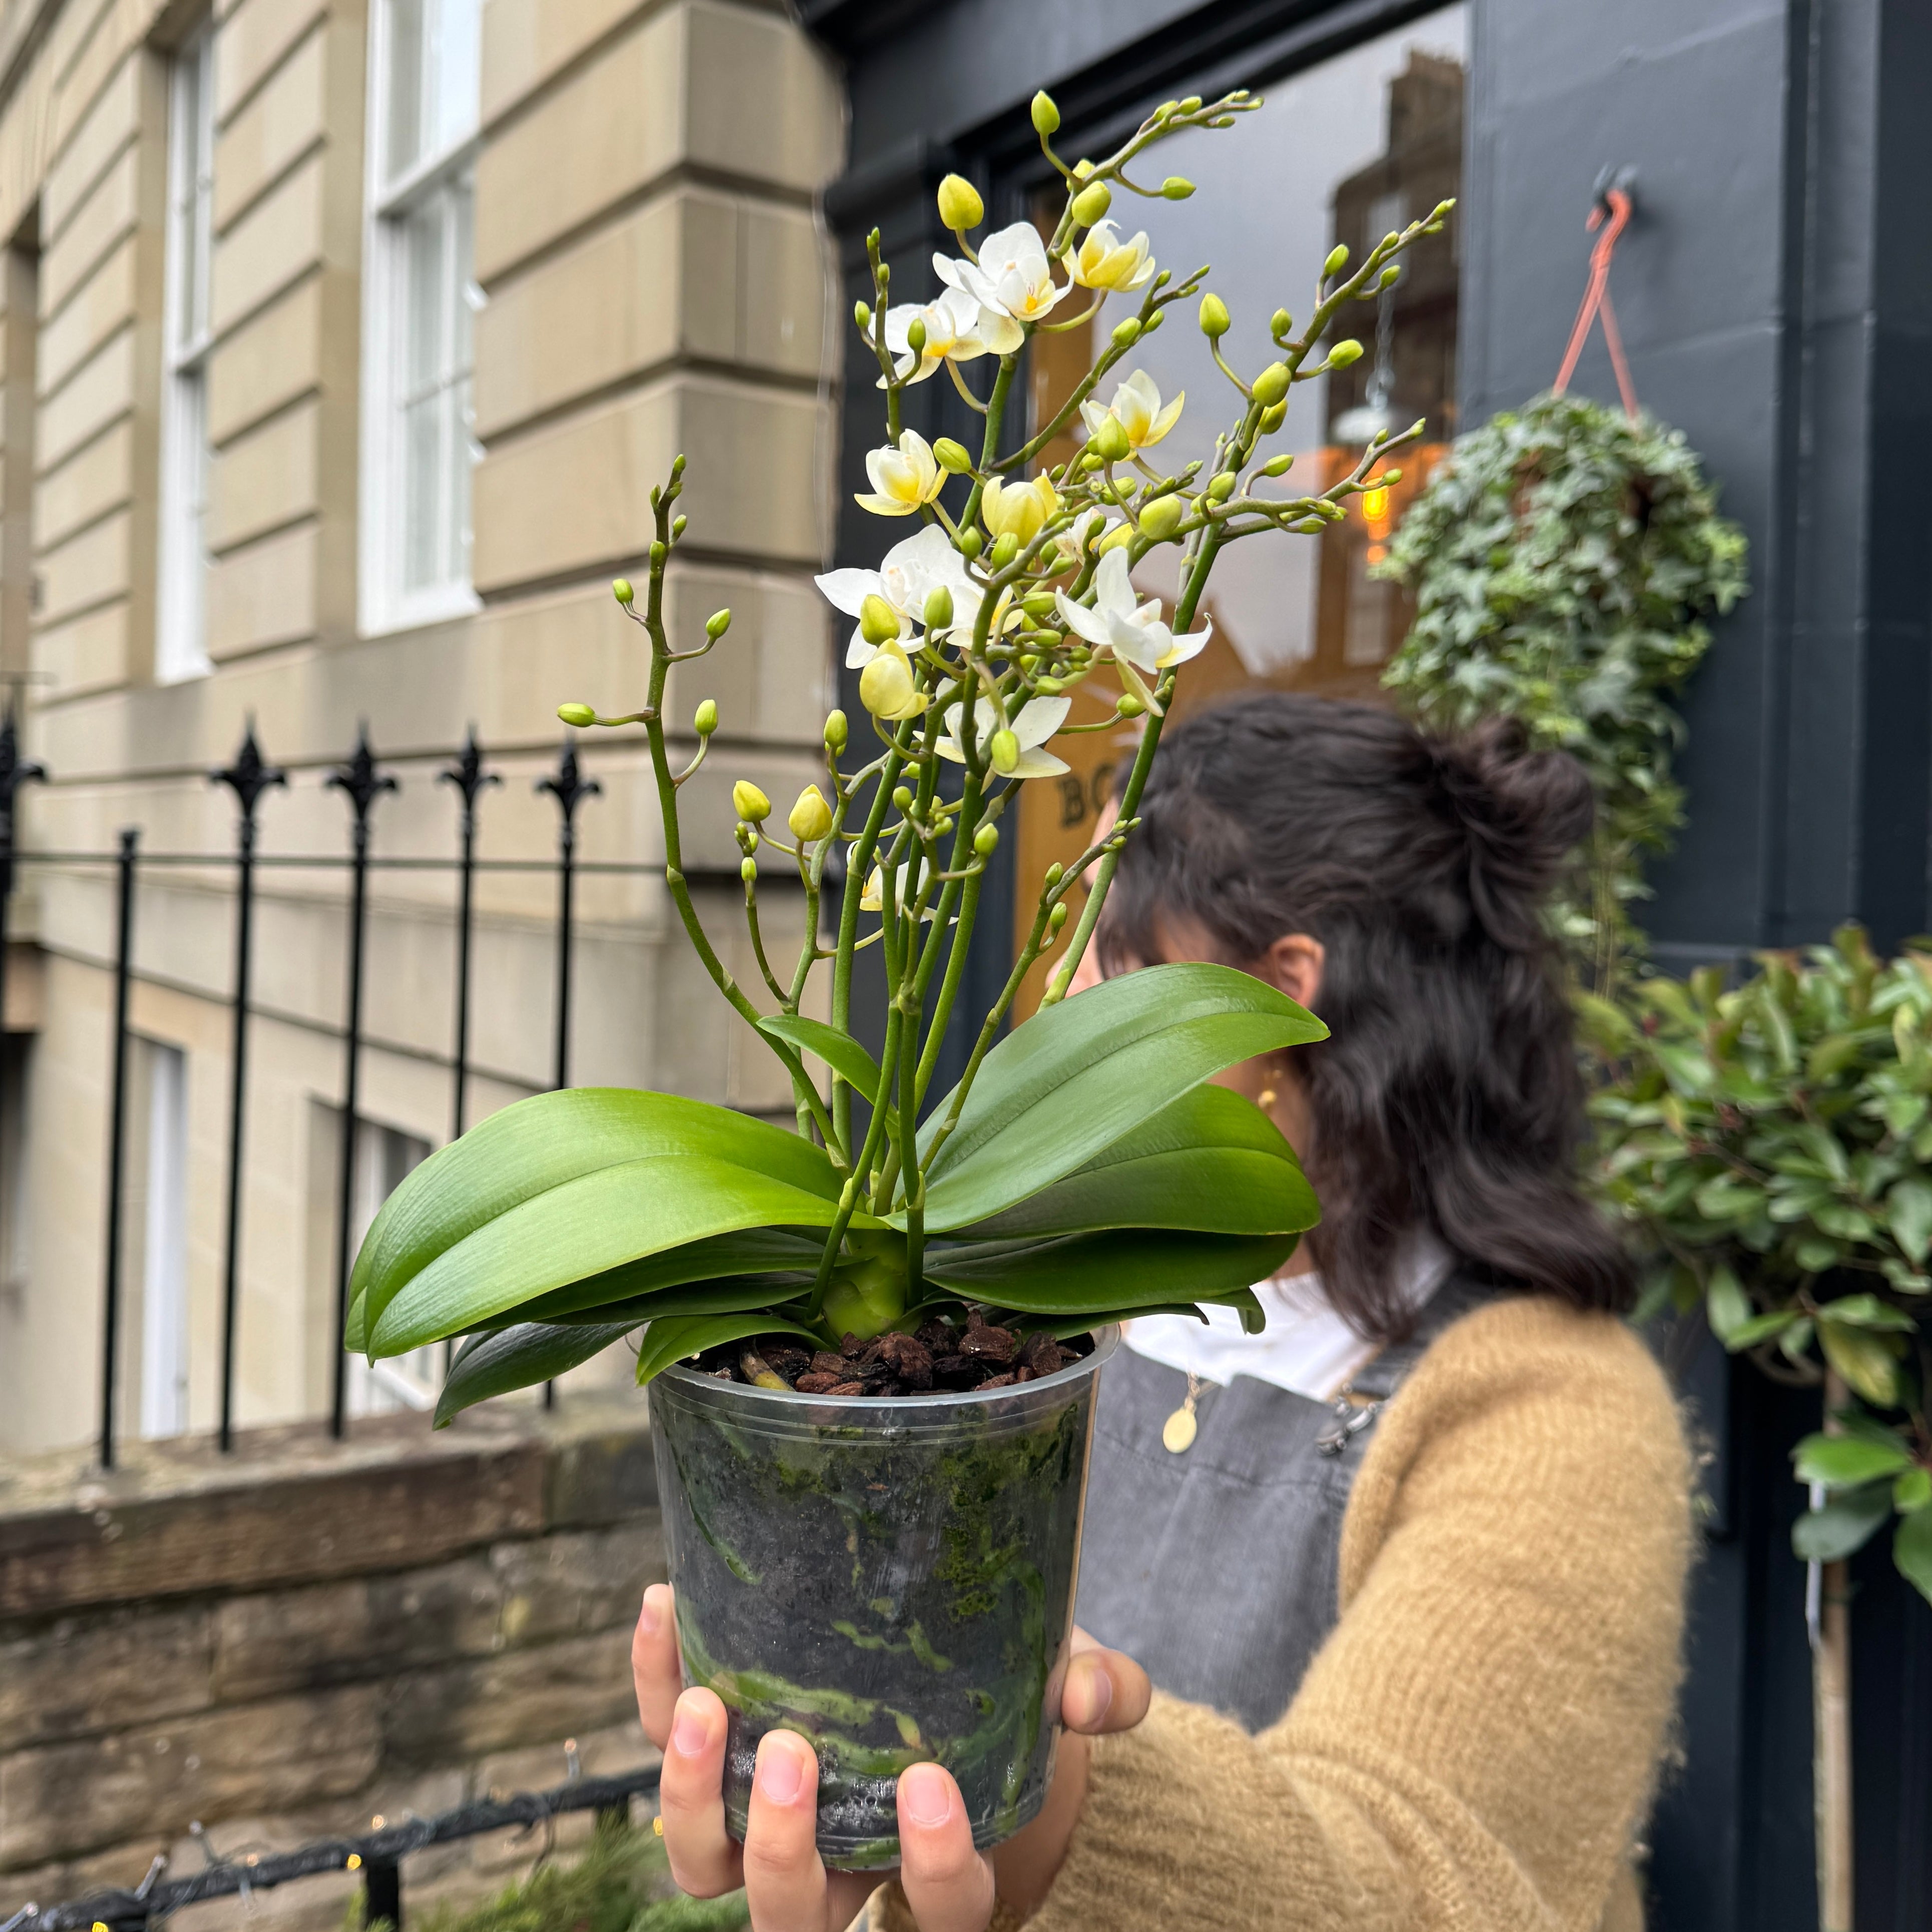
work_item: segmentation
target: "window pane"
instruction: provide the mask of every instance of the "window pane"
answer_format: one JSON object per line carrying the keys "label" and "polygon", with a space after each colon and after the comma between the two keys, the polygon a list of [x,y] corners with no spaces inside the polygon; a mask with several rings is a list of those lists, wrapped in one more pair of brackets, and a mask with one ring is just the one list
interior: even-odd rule
{"label": "window pane", "polygon": [[433,108],[436,149],[446,149],[466,139],[475,129],[478,118],[480,92],[480,0],[434,0],[435,15]]}
{"label": "window pane", "polygon": [[448,311],[450,304],[448,208],[445,197],[439,196],[418,206],[400,224],[404,286],[404,326],[401,337],[403,386],[401,399],[405,407],[434,389],[446,373],[446,345]]}
{"label": "window pane", "polygon": [[441,538],[445,479],[441,397],[434,392],[406,406],[401,425],[405,474],[402,586],[408,592],[431,588],[446,580]]}
{"label": "window pane", "polygon": [[385,164],[392,179],[406,172],[424,151],[422,105],[424,68],[426,11],[430,0],[389,0],[388,46],[388,106]]}

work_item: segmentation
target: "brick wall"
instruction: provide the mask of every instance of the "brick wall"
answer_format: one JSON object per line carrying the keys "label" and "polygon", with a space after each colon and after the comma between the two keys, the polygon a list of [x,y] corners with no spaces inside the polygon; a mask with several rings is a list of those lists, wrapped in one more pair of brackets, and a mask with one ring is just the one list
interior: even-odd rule
{"label": "brick wall", "polygon": [[[571,1401],[552,1416],[529,1408],[470,1417],[433,1436],[420,1416],[362,1423],[345,1444],[308,1426],[248,1433],[226,1460],[205,1438],[130,1446],[125,1467],[105,1475],[68,1454],[0,1463],[0,1922],[30,1900],[48,1905],[105,1884],[135,1884],[162,1851],[178,1874],[200,1868],[189,1826],[199,1821],[220,1856],[285,1848],[382,1816],[439,1811],[470,1796],[562,1782],[568,1737],[593,1775],[649,1761],[631,1698],[628,1641],[643,1587],[664,1574],[648,1431],[635,1400]],[[421,1855],[405,1870],[406,1898],[472,1894],[499,1886],[542,1848],[542,1835],[510,1832]],[[248,1917],[278,1924],[334,1926],[356,1884],[346,1876],[309,1881],[260,1897]],[[196,1909],[196,1932],[244,1912],[233,1903]]]}

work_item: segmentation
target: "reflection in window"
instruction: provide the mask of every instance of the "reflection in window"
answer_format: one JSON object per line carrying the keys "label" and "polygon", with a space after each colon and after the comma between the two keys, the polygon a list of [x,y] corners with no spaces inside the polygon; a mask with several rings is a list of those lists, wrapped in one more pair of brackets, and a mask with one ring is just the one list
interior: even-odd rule
{"label": "reflection in window", "polygon": [[473,607],[470,586],[472,317],[481,298],[472,278],[473,167],[479,102],[479,0],[382,0],[374,32],[371,187],[364,365],[367,392],[363,528],[364,625],[374,628],[434,620]]}
{"label": "reflection in window", "polygon": [[[1234,325],[1222,346],[1234,368],[1252,372],[1275,358],[1268,324],[1277,307],[1304,314],[1327,254],[1340,240],[1355,254],[1460,192],[1467,20],[1464,8],[1454,5],[1260,91],[1265,104],[1227,131],[1192,131],[1161,148],[1161,170],[1195,180],[1199,191],[1184,204],[1120,197],[1112,212],[1125,232],[1144,228],[1160,263],[1180,274],[1211,262],[1208,286],[1226,302]],[[1218,559],[1205,607],[1214,624],[1214,640],[1182,676],[1177,716],[1244,688],[1290,689],[1371,698],[1412,614],[1406,595],[1370,574],[1401,514],[1456,432],[1456,225],[1453,214],[1444,232],[1412,248],[1394,289],[1344,317],[1334,333],[1362,341],[1363,359],[1335,376],[1297,386],[1274,448],[1296,457],[1285,484],[1319,491],[1352,470],[1374,430],[1426,421],[1423,446],[1400,453],[1401,480],[1355,500],[1347,518],[1318,536],[1262,536],[1230,546]],[[1037,783],[1022,789],[1018,876],[1024,881],[1083,849],[1135,733],[1075,736],[1054,746],[1075,769],[1054,788]],[[1220,374],[1187,308],[1138,345],[1123,368],[1145,369],[1166,400],[1186,392],[1182,419],[1156,452],[1164,472],[1212,455],[1216,434],[1239,413],[1240,399]],[[1033,421],[1048,420],[1089,362],[1094,329],[1111,328],[1127,310],[1118,298],[1084,330],[1036,338],[1030,350]],[[1173,596],[1177,552],[1156,550],[1136,573],[1144,590]],[[1112,711],[1112,693],[1082,686],[1071,722],[1096,723]],[[1042,964],[1016,1001],[1016,1018],[1030,1012],[1045,982]],[[1059,462],[1076,446],[1068,436],[1046,453]],[[1030,922],[1030,892],[1018,928]]]}

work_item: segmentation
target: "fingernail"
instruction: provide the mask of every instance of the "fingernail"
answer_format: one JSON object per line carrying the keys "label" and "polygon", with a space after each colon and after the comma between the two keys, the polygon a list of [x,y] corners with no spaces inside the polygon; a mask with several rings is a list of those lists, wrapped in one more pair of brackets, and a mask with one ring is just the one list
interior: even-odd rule
{"label": "fingernail", "polygon": [[1111,1704],[1114,1690],[1111,1678],[1104,1670],[1093,1669],[1080,1673],[1088,1688],[1084,1696],[1087,1708],[1081,1722],[1084,1726],[1096,1726],[1104,1717]]}
{"label": "fingernail", "polygon": [[661,1634],[664,1625],[662,1610],[658,1595],[658,1586],[653,1586],[645,1592],[642,1602],[640,1622],[646,1634],[654,1637]]}
{"label": "fingernail", "polygon": [[781,1747],[774,1747],[759,1750],[756,1774],[758,1787],[763,1796],[778,1804],[789,1804],[796,1797],[802,1780],[802,1766],[795,1751]]}
{"label": "fingernail", "polygon": [[943,1769],[935,1764],[926,1763],[913,1766],[901,1775],[899,1799],[910,1820],[922,1827],[936,1827],[946,1822],[951,1809],[950,1783]]}
{"label": "fingernail", "polygon": [[702,1754],[709,1744],[710,1726],[699,1712],[680,1704],[676,1709],[671,1736],[672,1746],[682,1755],[696,1756]]}

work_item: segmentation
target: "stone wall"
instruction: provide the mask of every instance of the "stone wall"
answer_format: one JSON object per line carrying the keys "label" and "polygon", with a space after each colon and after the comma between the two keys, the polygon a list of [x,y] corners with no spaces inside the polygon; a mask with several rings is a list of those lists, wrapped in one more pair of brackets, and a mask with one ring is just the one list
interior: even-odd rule
{"label": "stone wall", "polygon": [[[637,1398],[569,1401],[554,1413],[496,1406],[434,1436],[418,1416],[362,1423],[344,1444],[309,1424],[247,1433],[226,1459],[205,1438],[130,1446],[125,1466],[106,1474],[67,1454],[0,1463],[0,1922],[30,1900],[50,1905],[105,1885],[136,1884],[160,1852],[177,1874],[200,1868],[194,1823],[222,1858],[279,1849],[412,1811],[428,1816],[472,1796],[561,1784],[572,1738],[588,1774],[622,1772],[651,1760],[636,1720],[627,1662],[630,1630],[644,1585],[664,1575],[648,1429]],[[418,1856],[404,1869],[405,1900],[472,1894],[501,1885],[543,1848],[542,1834],[512,1832]],[[258,1895],[248,1917],[292,1925],[336,1925],[357,1882],[344,1874]],[[196,1929],[244,1912],[233,1901],[196,1909]],[[560,1835],[589,1828],[580,1817],[558,1822]]]}

